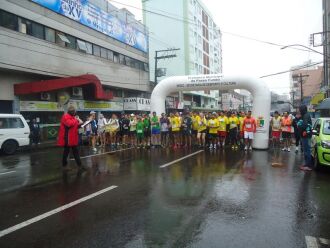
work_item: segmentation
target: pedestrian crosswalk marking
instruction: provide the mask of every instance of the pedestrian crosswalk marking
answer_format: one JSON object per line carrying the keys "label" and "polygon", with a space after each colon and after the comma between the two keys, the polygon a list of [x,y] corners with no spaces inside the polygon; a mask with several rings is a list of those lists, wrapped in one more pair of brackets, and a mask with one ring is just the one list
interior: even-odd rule
{"label": "pedestrian crosswalk marking", "polygon": [[23,228],[34,223],[44,219],[53,215],[60,212],[79,204],[83,202],[105,193],[118,187],[118,186],[113,185],[104,189],[91,194],[72,202],[45,213],[30,219],[14,226],[8,228],[4,230],[0,231],[0,238],[11,233]]}

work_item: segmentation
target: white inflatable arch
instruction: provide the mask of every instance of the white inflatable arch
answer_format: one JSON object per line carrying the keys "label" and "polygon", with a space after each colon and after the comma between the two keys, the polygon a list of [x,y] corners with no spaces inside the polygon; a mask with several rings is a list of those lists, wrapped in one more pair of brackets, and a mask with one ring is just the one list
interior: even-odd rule
{"label": "white inflatable arch", "polygon": [[253,102],[252,115],[257,121],[257,129],[253,143],[253,148],[258,149],[268,149],[269,141],[269,125],[270,117],[271,95],[270,90],[264,82],[260,80],[247,77],[231,76],[226,77],[220,74],[213,75],[182,76],[168,77],[157,84],[152,93],[151,98],[151,111],[158,114],[165,113],[165,103],[166,97],[171,93],[182,91],[217,90],[244,89],[249,91],[253,97]]}

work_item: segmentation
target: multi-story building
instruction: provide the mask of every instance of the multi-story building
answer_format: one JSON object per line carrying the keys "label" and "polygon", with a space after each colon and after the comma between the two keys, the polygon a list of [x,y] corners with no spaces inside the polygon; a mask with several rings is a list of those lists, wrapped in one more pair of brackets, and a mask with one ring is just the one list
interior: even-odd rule
{"label": "multi-story building", "polygon": [[324,65],[324,86],[326,90],[328,97],[330,96],[329,92],[330,76],[330,60],[329,62],[330,54],[330,4],[329,0],[323,0],[323,31],[324,37],[323,41]]}
{"label": "multi-story building", "polygon": [[[313,103],[313,97],[316,96],[318,100],[320,91],[323,80],[323,66],[318,66],[310,67],[303,69],[294,69],[302,66],[292,67],[293,70],[290,74],[290,79],[291,97],[293,106],[297,107],[301,104],[309,105],[314,104],[314,105],[318,103]],[[307,62],[307,64],[309,63],[311,62]]]}
{"label": "multi-story building", "polygon": [[[157,66],[166,68],[167,74],[166,76],[208,74],[213,74],[222,73],[222,37],[220,29],[215,23],[213,18],[210,12],[202,2],[201,0],[153,0],[151,1],[143,1],[144,17],[144,24],[147,26],[150,38],[149,56],[150,66],[150,79],[154,78],[155,52],[169,48],[179,48],[180,50],[176,52],[177,57],[170,60],[160,60]],[[194,108],[218,109],[218,101],[217,99],[218,93],[209,91],[199,92],[185,92],[183,99],[186,106],[190,104]]]}
{"label": "multi-story building", "polygon": [[27,118],[38,118],[43,125],[57,123],[64,108],[69,104],[74,104],[82,115],[86,114],[91,110],[101,111],[106,113],[124,110],[124,97],[145,97],[145,92],[150,91],[150,85],[148,67],[148,37],[142,24],[137,21],[131,13],[124,9],[118,9],[105,0],[72,0],[68,1],[54,0],[1,0],[0,5],[0,89],[0,112],[20,112]]}

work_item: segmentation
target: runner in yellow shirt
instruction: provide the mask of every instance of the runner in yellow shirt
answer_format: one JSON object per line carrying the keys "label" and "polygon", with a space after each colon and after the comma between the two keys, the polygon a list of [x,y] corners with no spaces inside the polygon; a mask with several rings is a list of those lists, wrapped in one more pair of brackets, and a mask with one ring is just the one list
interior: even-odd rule
{"label": "runner in yellow shirt", "polygon": [[240,145],[242,144],[243,146],[244,142],[244,132],[243,128],[244,120],[246,116],[245,112],[243,111],[240,112],[239,120],[240,124],[239,125],[239,131],[240,129],[239,136],[239,143]]}
{"label": "runner in yellow shirt", "polygon": [[210,144],[211,143],[209,148],[211,149],[215,149],[217,148],[218,134],[217,135],[219,127],[220,126],[219,121],[216,117],[216,113],[212,113],[211,117],[208,121],[209,133]]}
{"label": "runner in yellow shirt", "polygon": [[229,122],[228,117],[224,115],[224,112],[222,111],[221,110],[220,115],[218,118],[219,124],[218,132],[219,140],[219,144],[223,149],[225,146],[225,142],[227,135],[228,128]]}
{"label": "runner in yellow shirt", "polygon": [[204,147],[205,145],[205,140],[207,129],[207,122],[203,113],[200,113],[198,117],[196,117],[196,120],[198,123],[197,137],[198,143],[200,147]]}
{"label": "runner in yellow shirt", "polygon": [[197,117],[199,117],[197,112],[193,112],[191,116],[192,120],[192,141],[193,145],[197,145],[197,138],[198,126],[198,122]]}
{"label": "runner in yellow shirt", "polygon": [[231,143],[232,149],[233,149],[237,150],[238,148],[237,142],[238,128],[240,123],[238,117],[237,117],[235,112],[232,112],[231,115],[228,120],[229,122],[229,135]]}
{"label": "runner in yellow shirt", "polygon": [[173,148],[175,149],[179,147],[180,147],[179,140],[180,131],[181,125],[181,119],[178,112],[176,112],[174,116],[170,117],[171,128],[173,136]]}

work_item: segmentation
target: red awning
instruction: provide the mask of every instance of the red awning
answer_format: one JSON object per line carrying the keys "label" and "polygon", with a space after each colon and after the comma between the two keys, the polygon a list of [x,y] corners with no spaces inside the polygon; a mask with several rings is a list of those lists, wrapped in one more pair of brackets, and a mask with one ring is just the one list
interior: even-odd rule
{"label": "red awning", "polygon": [[94,91],[94,96],[96,100],[105,100],[112,99],[112,92],[107,93],[103,90],[102,85],[99,79],[95,75],[91,74],[88,74],[79,76],[63,78],[50,80],[46,80],[33,82],[22,83],[14,85],[14,95],[24,95],[43,92],[47,92],[61,89],[71,87],[77,87],[85,85],[93,85],[95,90]]}

